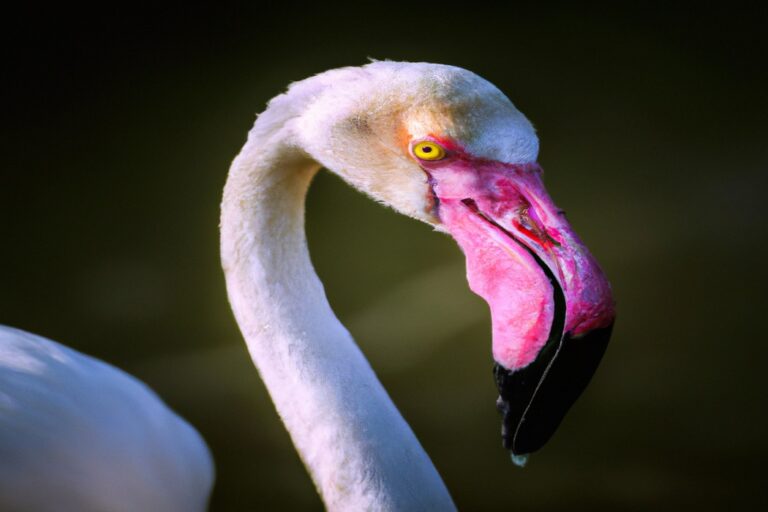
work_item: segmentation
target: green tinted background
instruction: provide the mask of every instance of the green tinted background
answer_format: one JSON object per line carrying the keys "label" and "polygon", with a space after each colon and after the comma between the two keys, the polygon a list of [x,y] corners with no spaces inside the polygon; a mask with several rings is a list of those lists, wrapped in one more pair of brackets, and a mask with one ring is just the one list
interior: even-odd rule
{"label": "green tinted background", "polygon": [[34,10],[6,17],[3,35],[3,123],[0,141],[0,322],[39,333],[106,360],[142,378],[201,431],[213,450],[218,472],[211,510],[318,510],[322,507],[249,359],[228,307],[218,260],[218,205],[227,170],[257,112],[290,82],[330,68],[365,63],[367,57],[448,63],[474,70],[501,88],[537,126],[548,188],[611,278],[618,303],[618,323],[601,368],[552,441],[522,470],[513,466],[500,445],[490,353],[490,326],[485,304],[466,289],[462,255],[449,238],[374,204],[326,172],[317,177],[309,195],[307,228],[313,259],[338,316],[349,327],[464,510],[715,510],[766,507],[766,355],[763,289],[765,283],[768,79],[764,12],[729,4],[728,11],[539,9],[513,4],[365,3],[352,8],[282,3],[204,9],[182,5],[138,11],[104,6],[101,11]]}

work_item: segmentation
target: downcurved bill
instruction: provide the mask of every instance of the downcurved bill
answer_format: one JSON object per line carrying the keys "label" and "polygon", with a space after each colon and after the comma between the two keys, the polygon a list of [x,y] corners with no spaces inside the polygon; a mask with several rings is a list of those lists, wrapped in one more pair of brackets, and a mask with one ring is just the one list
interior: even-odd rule
{"label": "downcurved bill", "polygon": [[466,255],[468,281],[472,290],[486,300],[490,307],[492,318],[494,373],[500,396],[496,404],[503,416],[502,436],[504,446],[517,456],[538,450],[549,440],[568,410],[588,384],[606,348],[614,318],[614,305],[608,281],[543,187],[540,168],[536,164],[512,165],[481,161],[457,160],[428,170],[436,200],[435,209],[445,228],[456,240]]}

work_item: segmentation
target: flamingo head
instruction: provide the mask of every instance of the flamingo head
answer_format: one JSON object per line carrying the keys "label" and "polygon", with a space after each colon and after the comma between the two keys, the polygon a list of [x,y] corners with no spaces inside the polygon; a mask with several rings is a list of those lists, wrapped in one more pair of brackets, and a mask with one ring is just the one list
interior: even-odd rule
{"label": "flamingo head", "polygon": [[292,86],[295,92],[308,98],[308,106],[296,123],[301,144],[314,158],[358,188],[399,211],[429,223],[454,237],[466,255],[468,280],[471,289],[486,300],[491,309],[494,374],[499,393],[497,405],[503,417],[502,444],[516,456],[539,450],[552,436],[564,416],[591,379],[606,348],[615,316],[611,288],[603,272],[544,188],[541,169],[537,163],[538,140],[532,125],[496,87],[471,72],[455,67],[430,64],[376,62],[363,67],[331,71]]}

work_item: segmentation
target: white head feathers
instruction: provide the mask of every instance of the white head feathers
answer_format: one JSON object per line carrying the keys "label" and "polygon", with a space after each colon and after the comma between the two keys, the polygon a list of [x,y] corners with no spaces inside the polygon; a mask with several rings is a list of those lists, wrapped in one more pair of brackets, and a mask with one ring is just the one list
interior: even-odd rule
{"label": "white head feathers", "polygon": [[365,193],[405,214],[430,223],[435,223],[429,212],[429,194],[426,176],[408,152],[410,142],[428,136],[451,139],[473,156],[508,163],[525,163],[535,161],[538,153],[538,140],[531,124],[494,85],[473,73],[458,67],[437,64],[378,61],[364,66],[335,69],[292,84],[287,93],[274,98],[256,125],[274,132],[278,122],[288,129],[292,141],[319,162]]}

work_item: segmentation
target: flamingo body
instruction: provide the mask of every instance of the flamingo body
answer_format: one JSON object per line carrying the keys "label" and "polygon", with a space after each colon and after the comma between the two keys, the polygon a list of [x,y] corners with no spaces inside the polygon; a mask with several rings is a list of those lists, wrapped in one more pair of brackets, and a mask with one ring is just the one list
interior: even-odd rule
{"label": "flamingo body", "polygon": [[186,422],[172,411],[143,383],[115,367],[44,338],[11,327],[0,326],[0,511],[153,512],[205,511],[213,479],[213,465],[208,449],[199,434]]}

